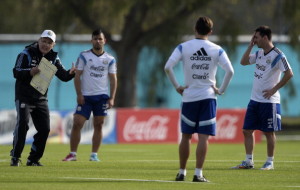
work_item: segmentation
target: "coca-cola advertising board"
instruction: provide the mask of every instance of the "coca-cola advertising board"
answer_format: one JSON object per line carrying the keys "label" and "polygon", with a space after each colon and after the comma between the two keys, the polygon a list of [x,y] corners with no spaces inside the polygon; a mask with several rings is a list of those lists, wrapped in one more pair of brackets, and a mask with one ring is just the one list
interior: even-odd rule
{"label": "coca-cola advertising board", "polygon": [[[164,109],[117,109],[117,139],[118,143],[178,143],[181,137],[180,130],[180,110]],[[219,109],[217,112],[217,121],[216,136],[210,136],[209,141],[211,143],[243,143],[244,139],[242,130],[244,119],[245,109]],[[255,139],[257,143],[261,142],[261,131],[255,131]],[[197,143],[197,134],[193,134],[192,143]]]}
{"label": "coca-cola advertising board", "polygon": [[118,109],[117,114],[117,135],[118,143],[177,143],[179,134],[179,110],[165,109]]}

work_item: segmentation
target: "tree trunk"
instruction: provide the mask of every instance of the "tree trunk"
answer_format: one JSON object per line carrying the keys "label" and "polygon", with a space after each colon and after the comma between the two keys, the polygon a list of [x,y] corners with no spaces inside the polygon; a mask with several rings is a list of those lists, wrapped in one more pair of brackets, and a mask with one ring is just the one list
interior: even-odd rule
{"label": "tree trunk", "polygon": [[[137,63],[140,50],[140,48],[134,45],[129,48],[120,49],[120,48],[115,49],[118,56],[117,58],[118,76],[118,88],[117,90],[115,106],[118,107],[133,107],[137,106],[137,100],[136,85]],[[121,47],[123,46],[118,46]]]}

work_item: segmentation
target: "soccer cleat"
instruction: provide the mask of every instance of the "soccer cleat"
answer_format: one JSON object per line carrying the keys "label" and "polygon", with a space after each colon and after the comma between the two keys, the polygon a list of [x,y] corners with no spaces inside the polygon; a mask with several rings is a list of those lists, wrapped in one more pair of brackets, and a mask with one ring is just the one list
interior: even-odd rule
{"label": "soccer cleat", "polygon": [[204,176],[202,177],[195,175],[194,174],[193,181],[194,182],[209,182]]}
{"label": "soccer cleat", "polygon": [[251,162],[244,161],[243,160],[241,164],[231,168],[234,169],[253,169],[254,168],[254,164],[251,160]]}
{"label": "soccer cleat", "polygon": [[44,166],[38,161],[33,161],[27,160],[27,161],[26,165],[29,166]]}
{"label": "soccer cleat", "polygon": [[10,166],[17,166],[17,167],[21,165],[21,160],[18,158],[13,158],[15,157],[11,158]]}
{"label": "soccer cleat", "polygon": [[259,169],[261,170],[273,170],[274,168],[273,163],[269,162],[265,162],[265,163],[262,167],[262,168]]}
{"label": "soccer cleat", "polygon": [[69,154],[61,161],[77,161],[76,156],[76,155],[69,153],[71,154]]}
{"label": "soccer cleat", "polygon": [[93,155],[95,154],[91,155],[89,160],[92,161],[98,161],[99,163],[100,159],[96,156],[98,155]]}
{"label": "soccer cleat", "polygon": [[185,176],[182,174],[180,174],[178,173],[175,179],[175,181],[184,181],[185,180]]}

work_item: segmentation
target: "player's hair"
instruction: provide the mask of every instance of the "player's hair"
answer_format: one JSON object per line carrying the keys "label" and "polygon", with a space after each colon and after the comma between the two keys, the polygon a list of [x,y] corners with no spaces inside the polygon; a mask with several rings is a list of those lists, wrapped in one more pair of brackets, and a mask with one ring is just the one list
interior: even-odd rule
{"label": "player's hair", "polygon": [[196,23],[195,28],[198,34],[203,35],[207,35],[213,28],[213,21],[208,17],[202,16],[204,17],[199,17]]}
{"label": "player's hair", "polygon": [[92,34],[92,37],[95,36],[102,34],[104,35],[104,34],[101,29],[97,28],[99,29],[94,30]]}
{"label": "player's hair", "polygon": [[263,26],[265,25],[261,26],[259,26],[256,30],[255,28],[255,32],[258,32],[259,33],[261,37],[267,36],[268,40],[271,40],[272,38],[272,32],[269,26]]}

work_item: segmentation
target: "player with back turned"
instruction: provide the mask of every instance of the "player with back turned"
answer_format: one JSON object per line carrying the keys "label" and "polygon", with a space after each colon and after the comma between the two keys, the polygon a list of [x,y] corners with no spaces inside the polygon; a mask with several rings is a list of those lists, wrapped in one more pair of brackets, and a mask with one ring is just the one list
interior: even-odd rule
{"label": "player with back turned", "polygon": [[[207,36],[212,33],[213,23],[211,19],[207,17],[200,17],[197,21],[195,27],[195,36],[196,38],[180,44],[172,53],[165,66],[165,70],[167,75],[178,93],[182,95],[181,120],[181,128],[182,136],[179,148],[180,169],[175,179],[177,181],[184,181],[187,173],[186,168],[187,161],[190,153],[190,145],[192,134],[197,133],[198,135],[198,142],[196,152],[196,164],[193,182],[209,182],[203,175],[202,171],[208,147],[208,139],[210,135],[212,136],[216,135],[216,101],[217,95],[222,95],[225,91],[233,75],[234,71],[230,61],[225,51],[219,46],[209,41]],[[182,86],[178,83],[173,72],[173,67],[180,61],[182,61],[184,73],[184,85]],[[220,88],[216,88],[216,73],[219,65],[225,72],[224,78]]]}

